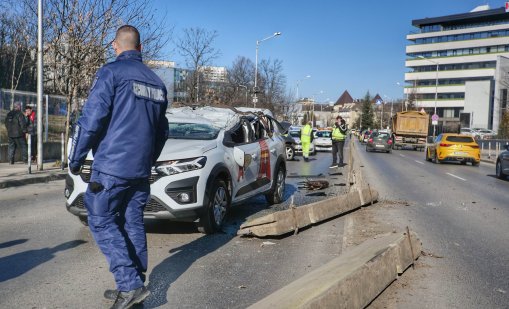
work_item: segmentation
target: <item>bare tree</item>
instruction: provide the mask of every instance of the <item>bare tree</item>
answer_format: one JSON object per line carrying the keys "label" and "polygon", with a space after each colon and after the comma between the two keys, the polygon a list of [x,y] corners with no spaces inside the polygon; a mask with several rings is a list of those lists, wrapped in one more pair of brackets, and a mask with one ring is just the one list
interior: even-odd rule
{"label": "bare tree", "polygon": [[245,57],[239,56],[234,61],[231,67],[227,71],[228,86],[223,94],[224,103],[231,106],[246,106],[248,105],[250,89],[252,89],[254,72],[254,63],[249,59]]}
{"label": "bare tree", "polygon": [[262,90],[262,100],[260,103],[261,106],[268,108],[273,108],[274,104],[280,104],[284,102],[286,85],[286,77],[283,73],[282,61],[277,59],[273,61],[267,60],[262,60],[260,64],[260,76],[259,85]]}
{"label": "bare tree", "polygon": [[185,28],[181,36],[177,38],[175,44],[181,56],[184,57],[187,67],[193,71],[193,75],[189,82],[188,89],[191,94],[189,98],[191,101],[195,101],[199,96],[200,91],[200,82],[203,82],[202,73],[199,68],[211,65],[212,61],[218,57],[219,57],[220,53],[214,46],[214,42],[218,35],[216,31],[210,31],[200,28]]}
{"label": "bare tree", "polygon": [[[138,28],[140,32],[144,49],[144,57],[149,60],[155,60],[171,37],[172,29],[165,26],[165,20],[164,16],[157,18],[149,0],[45,0],[44,21],[45,45],[44,49],[45,59],[45,81],[51,92],[65,95],[67,99],[67,112],[66,123],[69,123],[72,108],[76,107],[78,98],[85,97],[94,75],[100,66],[113,57],[113,52],[110,46],[118,27],[125,24],[130,24]],[[32,20],[36,20],[37,11],[35,1],[24,0],[33,15]],[[69,127],[66,125],[66,142],[69,135]]]}

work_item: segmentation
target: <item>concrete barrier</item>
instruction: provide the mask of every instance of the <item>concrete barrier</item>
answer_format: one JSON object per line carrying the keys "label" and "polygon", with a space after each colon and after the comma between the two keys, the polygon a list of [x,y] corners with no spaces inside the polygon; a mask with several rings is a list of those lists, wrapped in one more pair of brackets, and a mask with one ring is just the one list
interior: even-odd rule
{"label": "concrete barrier", "polygon": [[252,309],[269,308],[287,309],[302,308],[363,308],[370,303],[405,270],[409,267],[420,254],[421,250],[421,243],[416,233],[410,233],[388,234],[366,241],[360,245],[352,248],[328,263],[307,274],[286,286],[249,307]]}
{"label": "concrete barrier", "polygon": [[369,187],[338,196],[298,207],[293,207],[287,210],[280,211],[258,218],[248,221],[241,225],[237,233],[239,235],[252,235],[260,237],[282,235],[294,231],[295,233],[299,229],[351,211],[363,206],[370,204],[378,199],[378,191],[370,190]]}

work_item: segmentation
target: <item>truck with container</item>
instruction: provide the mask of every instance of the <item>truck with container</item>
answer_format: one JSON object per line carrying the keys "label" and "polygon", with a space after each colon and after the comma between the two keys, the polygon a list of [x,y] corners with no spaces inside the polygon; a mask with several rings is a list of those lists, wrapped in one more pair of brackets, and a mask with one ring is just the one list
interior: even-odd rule
{"label": "truck with container", "polygon": [[426,146],[426,142],[429,126],[429,116],[427,113],[418,111],[405,111],[403,112],[398,112],[392,119],[392,129],[393,147],[396,149],[400,149],[404,147],[410,147],[416,150],[423,151]]}

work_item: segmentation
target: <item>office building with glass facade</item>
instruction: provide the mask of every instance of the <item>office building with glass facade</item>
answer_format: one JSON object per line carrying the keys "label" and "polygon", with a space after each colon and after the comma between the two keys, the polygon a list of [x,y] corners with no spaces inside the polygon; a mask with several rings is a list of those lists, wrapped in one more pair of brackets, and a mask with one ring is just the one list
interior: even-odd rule
{"label": "office building with glass facade", "polygon": [[491,9],[487,6],[481,6],[468,13],[413,20],[412,24],[417,30],[407,35],[408,44],[406,48],[406,66],[408,70],[405,76],[405,93],[418,109],[424,108],[428,113],[433,114],[435,109],[440,119],[438,124],[440,128],[444,126],[479,127],[497,130],[503,109],[508,107],[507,100],[509,84],[509,14],[505,8]]}

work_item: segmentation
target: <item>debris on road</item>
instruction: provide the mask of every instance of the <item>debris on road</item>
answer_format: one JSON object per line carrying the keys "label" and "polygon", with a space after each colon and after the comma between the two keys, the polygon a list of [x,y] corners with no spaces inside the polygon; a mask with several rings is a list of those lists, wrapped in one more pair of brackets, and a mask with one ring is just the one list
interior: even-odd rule
{"label": "debris on road", "polygon": [[302,185],[298,188],[300,189],[304,188],[305,189],[313,191],[318,190],[322,190],[329,187],[329,182],[325,180],[307,180],[304,182],[299,182],[299,185]]}

